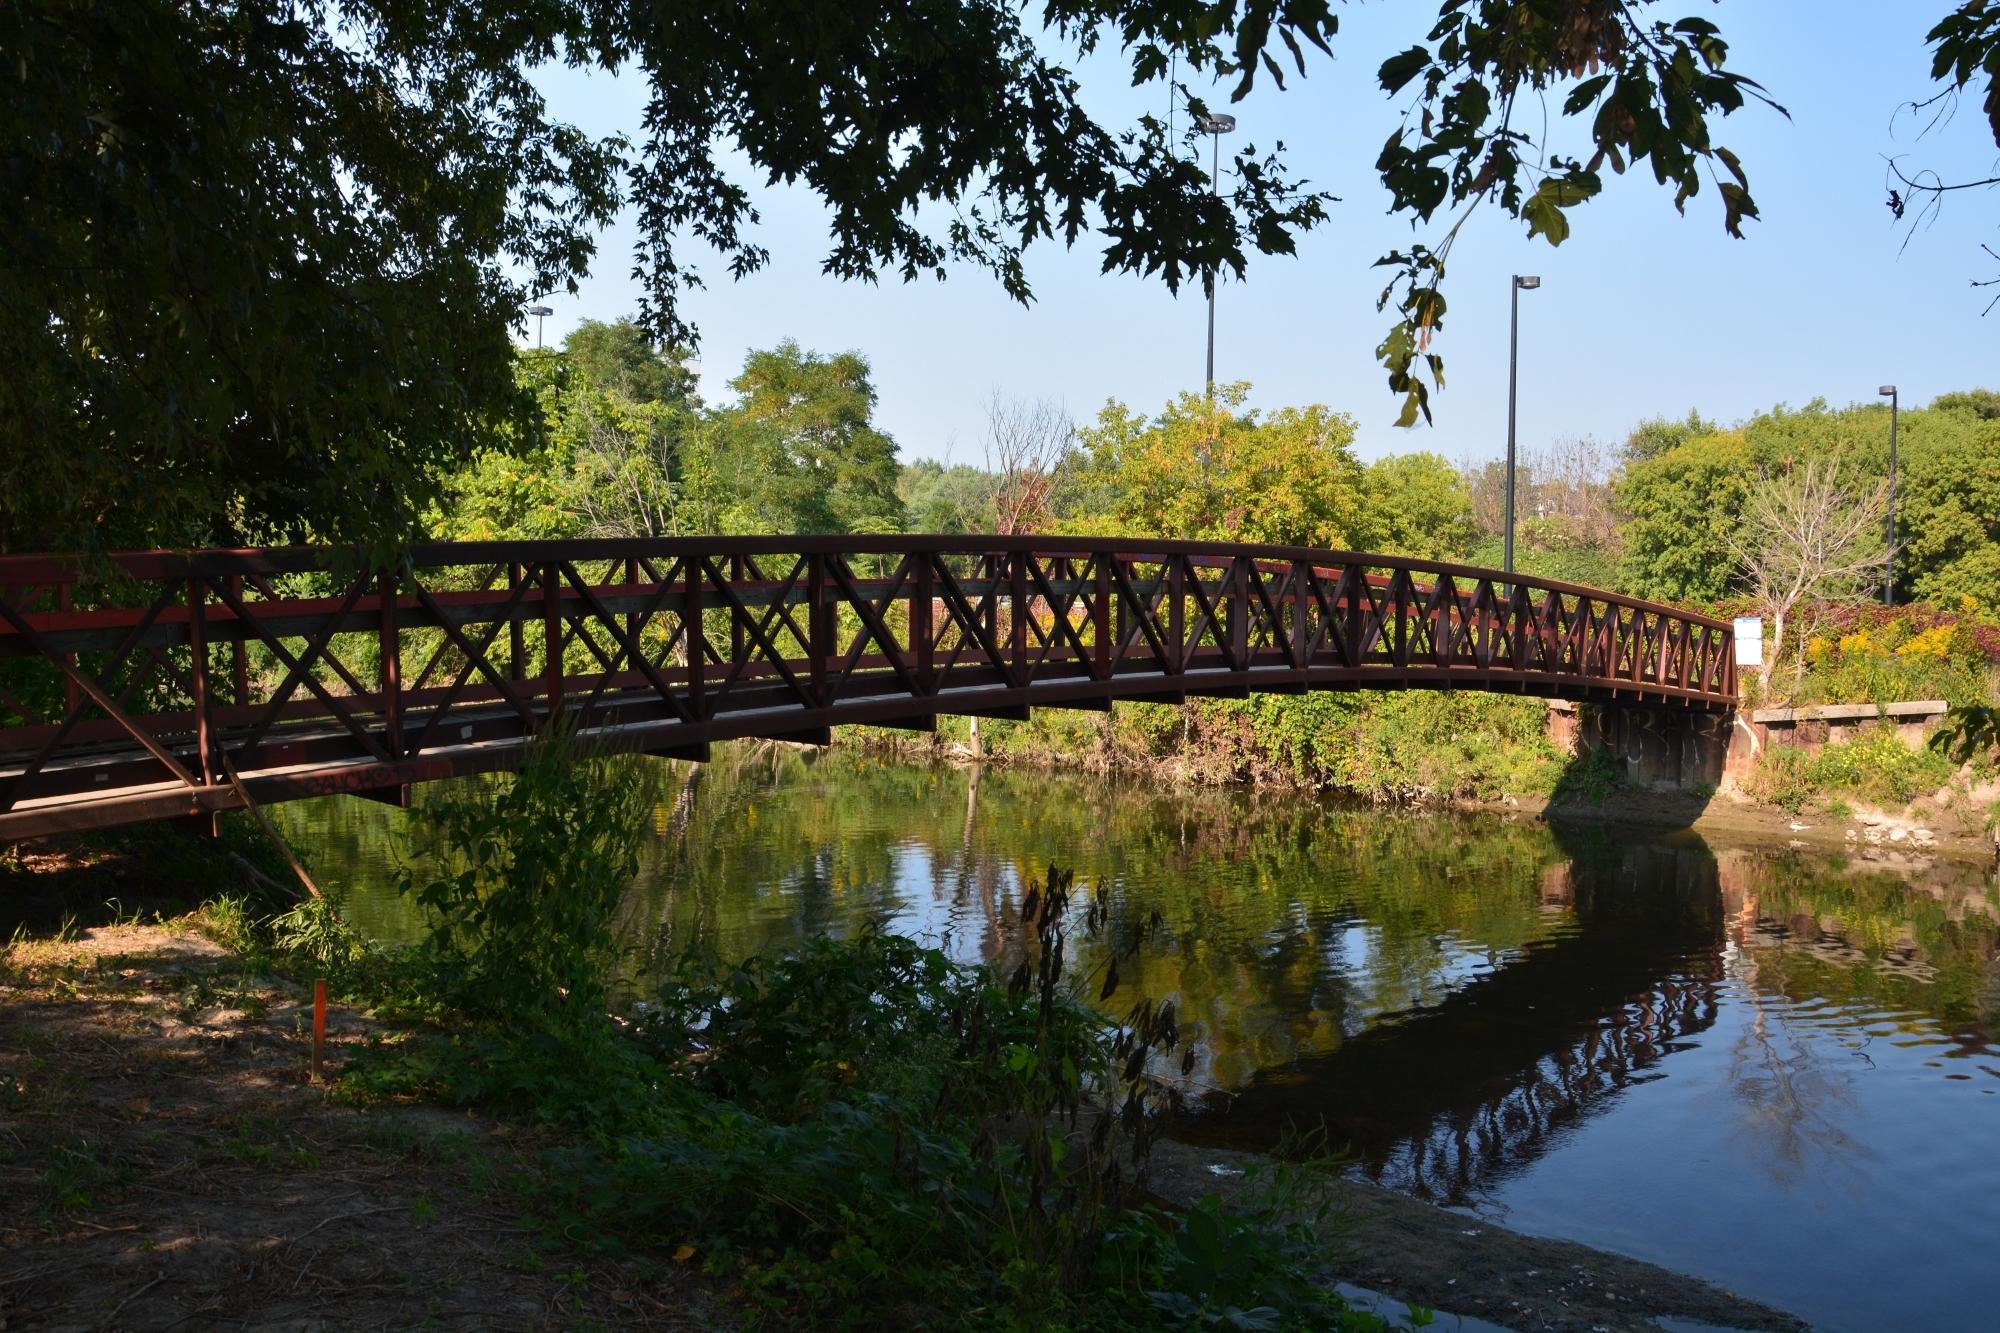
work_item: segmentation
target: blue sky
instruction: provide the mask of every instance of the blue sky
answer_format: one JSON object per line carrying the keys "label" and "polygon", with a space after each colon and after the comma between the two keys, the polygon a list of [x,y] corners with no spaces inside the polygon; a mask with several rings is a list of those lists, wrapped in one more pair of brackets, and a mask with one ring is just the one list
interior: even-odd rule
{"label": "blue sky", "polygon": [[[1539,273],[1543,287],[1522,297],[1522,446],[1571,435],[1617,440],[1640,418],[1697,407],[1728,423],[1776,403],[1849,402],[1895,381],[1911,405],[1953,388],[2000,385],[1993,361],[2000,323],[1968,281],[1999,269],[1978,247],[2000,241],[1992,192],[1962,194],[1908,244],[1883,203],[1887,154],[1962,177],[1992,175],[1994,151],[1975,100],[1926,138],[1896,107],[1930,90],[1924,32],[1949,7],[1944,0],[1668,0],[1660,14],[1701,13],[1720,24],[1732,45],[1731,66],[1760,80],[1793,118],[1753,106],[1724,122],[1716,138],[1739,151],[1763,216],[1739,242],[1725,236],[1713,191],[1703,191],[1682,218],[1648,172],[1610,179],[1605,194],[1577,212],[1574,235],[1557,249],[1486,208],[1454,249],[1443,338],[1449,388],[1433,400],[1437,424],[1402,431],[1372,352],[1389,320],[1374,308],[1384,278],[1371,262],[1388,250],[1440,234],[1391,217],[1371,163],[1399,115],[1374,82],[1380,60],[1422,38],[1433,4],[1349,4],[1332,61],[1320,56],[1286,92],[1264,87],[1238,107],[1238,144],[1284,140],[1293,170],[1343,198],[1292,259],[1253,257],[1246,280],[1219,290],[1217,379],[1248,379],[1259,407],[1322,402],[1357,418],[1362,456],[1429,448],[1456,460],[1497,456],[1504,444],[1509,274]],[[741,283],[708,261],[713,286],[686,303],[701,332],[704,392],[721,400],[746,351],[793,337],[817,351],[861,350],[873,362],[881,422],[909,457],[979,461],[984,405],[991,394],[1056,400],[1085,420],[1111,396],[1150,410],[1201,380],[1207,307],[1196,289],[1171,297],[1160,282],[1100,275],[1097,247],[1038,247],[1029,260],[1038,300],[1021,308],[978,270],[958,270],[945,282],[842,283],[817,271],[827,245],[824,212],[804,189],[758,190],[771,266]],[[636,130],[645,87],[635,78],[552,70],[541,80],[554,114],[592,131]],[[637,310],[628,254],[636,235],[627,216],[602,238],[595,273],[576,296],[551,297],[550,342],[582,318],[614,319]],[[1115,60],[1079,66],[1088,98],[1113,122],[1164,105],[1164,92],[1131,89]],[[1572,128],[1553,143],[1571,151],[1586,142]]]}

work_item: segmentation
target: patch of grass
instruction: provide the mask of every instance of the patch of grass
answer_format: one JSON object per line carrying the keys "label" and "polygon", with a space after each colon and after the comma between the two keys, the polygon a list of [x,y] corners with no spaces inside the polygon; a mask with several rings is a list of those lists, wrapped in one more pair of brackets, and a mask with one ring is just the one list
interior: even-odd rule
{"label": "patch of grass", "polygon": [[101,1143],[82,1136],[57,1138],[44,1147],[41,1186],[43,1207],[53,1220],[78,1215],[113,1202],[136,1172]]}

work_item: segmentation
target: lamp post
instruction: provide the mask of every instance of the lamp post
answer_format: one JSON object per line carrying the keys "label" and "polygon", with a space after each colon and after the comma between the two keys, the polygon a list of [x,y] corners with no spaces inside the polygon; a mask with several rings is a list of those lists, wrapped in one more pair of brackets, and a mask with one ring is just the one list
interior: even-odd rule
{"label": "lamp post", "polygon": [[[1236,117],[1226,114],[1203,116],[1199,127],[1212,137],[1211,183],[1215,194],[1219,199],[1219,141],[1222,135],[1233,132],[1236,127]],[[1211,275],[1209,291],[1205,390],[1212,397],[1215,371],[1215,322],[1216,302],[1215,283],[1217,275]]]}
{"label": "lamp post", "polygon": [[1509,392],[1504,507],[1503,570],[1511,574],[1514,569],[1515,501],[1516,483],[1516,436],[1519,293],[1523,290],[1533,290],[1539,287],[1540,277],[1531,275],[1513,275],[1511,288]]}
{"label": "lamp post", "polygon": [[1887,396],[1891,401],[1891,422],[1887,527],[1887,548],[1885,559],[1883,594],[1885,606],[1893,606],[1893,571],[1897,538],[1896,515],[1898,476],[1897,447],[1898,443],[1899,403],[1897,385],[1882,385],[1878,391],[1878,396]]}
{"label": "lamp post", "polygon": [[552,309],[545,305],[535,305],[526,308],[524,313],[537,318],[537,346],[539,350],[543,345],[543,330],[542,321],[554,313]]}

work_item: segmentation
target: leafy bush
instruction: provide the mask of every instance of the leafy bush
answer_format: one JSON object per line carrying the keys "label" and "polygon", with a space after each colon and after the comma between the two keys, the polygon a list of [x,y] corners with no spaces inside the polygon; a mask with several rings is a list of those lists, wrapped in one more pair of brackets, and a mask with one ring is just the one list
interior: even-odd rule
{"label": "leafy bush", "polygon": [[1576,795],[1593,804],[1600,804],[1623,783],[1623,775],[1617,757],[1608,746],[1599,745],[1590,749],[1565,770],[1556,788],[1557,795]]}
{"label": "leafy bush", "polygon": [[1853,741],[1830,743],[1814,754],[1797,747],[1771,747],[1764,752],[1747,789],[1754,798],[1798,813],[1833,793],[1850,794],[1880,805],[1901,806],[1949,781],[1957,766],[1941,748],[1930,746],[1915,748],[1906,745],[1892,728],[1883,727]]}
{"label": "leafy bush", "polygon": [[[877,931],[730,965],[693,956],[631,1022],[604,1014],[613,949],[608,914],[630,870],[632,828],[615,780],[551,743],[514,780],[440,804],[426,824],[445,854],[435,875],[405,882],[437,914],[433,937],[409,955],[419,966],[363,962],[350,972],[413,986],[444,1026],[429,1038],[385,1047],[350,1066],[341,1085],[349,1097],[422,1095],[521,1115],[567,1130],[523,1188],[546,1224],[571,1240],[608,1248],[661,1244],[727,1275],[750,1314],[794,1324],[876,1326],[890,1310],[919,1325],[1124,1327],[1165,1318],[1242,1327],[1381,1327],[1314,1281],[1313,1213],[1292,1185],[1266,1211],[1224,1212],[1208,1203],[1183,1216],[1157,1209],[1141,1189],[1147,1154],[1192,1065],[1171,1003],[1138,1002],[1115,1023],[1101,1014],[1147,928],[1121,939],[1101,974],[1070,975],[1064,937],[1073,926],[1095,935],[1122,918],[1099,896],[1073,899],[1070,876],[1054,869],[1025,898],[1009,975],[954,964],[938,951]],[[311,918],[285,928],[306,951],[334,946]]]}
{"label": "leafy bush", "polygon": [[397,889],[416,898],[432,915],[434,925],[422,954],[435,970],[436,997],[442,1010],[460,1019],[572,1032],[592,1031],[604,1021],[613,948],[612,914],[636,872],[650,794],[628,771],[600,781],[596,772],[610,761],[573,751],[566,737],[558,735],[533,746],[518,773],[458,788],[423,807],[419,831],[432,845],[432,856],[402,873]]}
{"label": "leafy bush", "polygon": [[1913,748],[1904,744],[1894,730],[1885,727],[1854,741],[1827,745],[1811,762],[1808,772],[1822,789],[1849,792],[1879,803],[1902,805],[1945,784],[1951,777],[1955,767],[1946,756],[1927,747]]}

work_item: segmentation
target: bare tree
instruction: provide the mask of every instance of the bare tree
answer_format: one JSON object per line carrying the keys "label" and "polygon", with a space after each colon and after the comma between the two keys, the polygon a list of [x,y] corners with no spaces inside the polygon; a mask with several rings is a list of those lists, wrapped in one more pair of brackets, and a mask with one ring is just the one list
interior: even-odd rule
{"label": "bare tree", "polygon": [[1005,399],[996,389],[988,401],[985,452],[986,467],[997,476],[992,502],[994,533],[1005,536],[1045,530],[1053,516],[1053,499],[1059,466],[1072,448],[1075,426],[1064,408],[1048,400]]}
{"label": "bare tree", "polygon": [[[1857,494],[1842,488],[1834,460],[1816,459],[1757,485],[1746,503],[1740,528],[1730,538],[1730,549],[1750,581],[1761,612],[1772,619],[1771,658],[1775,663],[1783,646],[1787,621],[1801,605],[1860,596],[1881,569],[1886,508],[1886,483]],[[1803,671],[1803,651],[1801,647],[1798,670]],[[1802,646],[1807,636],[1803,631],[1797,636]]]}
{"label": "bare tree", "polygon": [[[1616,551],[1617,527],[1611,496],[1610,479],[1615,461],[1612,450],[1589,436],[1559,438],[1544,448],[1523,450],[1515,470],[1516,522],[1524,526],[1539,519],[1543,531],[1556,530],[1568,544]],[[1483,534],[1496,537],[1504,530],[1506,467],[1499,459],[1467,460],[1460,465],[1472,494],[1475,523]]]}
{"label": "bare tree", "polygon": [[1579,545],[1610,549],[1616,545],[1616,522],[1611,500],[1610,481],[1614,461],[1612,450],[1588,435],[1559,438],[1544,449],[1528,454],[1525,467],[1533,482],[1532,493],[1537,517],[1558,520],[1570,540]]}

